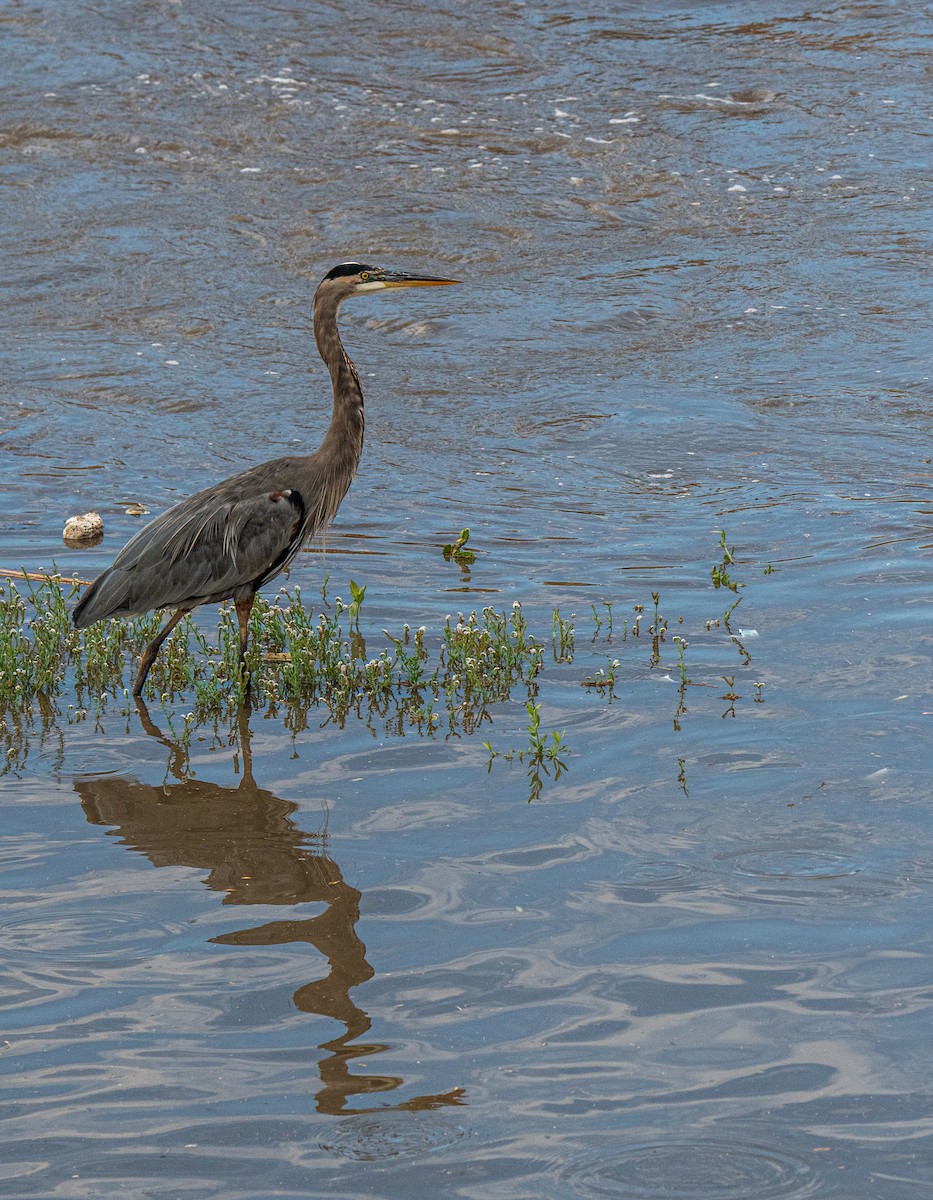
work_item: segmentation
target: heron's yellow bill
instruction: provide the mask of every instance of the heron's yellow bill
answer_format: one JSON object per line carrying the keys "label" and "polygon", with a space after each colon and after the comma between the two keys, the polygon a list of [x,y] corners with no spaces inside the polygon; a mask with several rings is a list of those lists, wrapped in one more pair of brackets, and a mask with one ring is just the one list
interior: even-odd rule
{"label": "heron's yellow bill", "polygon": [[400,272],[387,272],[382,281],[386,288],[397,288],[419,286],[441,286],[459,284],[460,281],[452,279],[427,276],[412,275]]}

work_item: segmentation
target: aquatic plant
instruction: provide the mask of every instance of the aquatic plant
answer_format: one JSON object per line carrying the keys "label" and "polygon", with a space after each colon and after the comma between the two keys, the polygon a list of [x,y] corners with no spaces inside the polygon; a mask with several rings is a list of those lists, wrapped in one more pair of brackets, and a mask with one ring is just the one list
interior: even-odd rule
{"label": "aquatic plant", "polygon": [[454,561],[462,568],[468,567],[475,562],[476,554],[473,550],[465,548],[470,538],[470,531],[469,527],[464,527],[456,540],[452,543],[445,544],[442,548],[442,554],[445,561]]}
{"label": "aquatic plant", "polygon": [[546,778],[552,774],[557,781],[568,768],[565,757],[568,751],[564,732],[553,731],[548,734],[541,731],[540,705],[530,701],[526,702],[528,746],[503,752],[495,750],[489,741],[482,743],[488,754],[487,771],[491,771],[493,762],[498,758],[511,765],[515,760],[527,765],[527,774],[529,782],[529,802],[540,798]]}
{"label": "aquatic plant", "polygon": [[738,594],[740,589],[746,585],[732,578],[729,569],[735,562],[735,548],[727,546],[725,530],[721,530],[719,540],[722,551],[722,558],[721,562],[712,566],[711,571],[711,578],[714,589],[726,588],[736,594],[737,598],[724,613],[722,619],[723,624],[728,628],[729,619],[743,598]]}
{"label": "aquatic plant", "polygon": [[[660,591],[651,592],[651,604],[633,603],[631,621],[614,617],[614,600],[591,605],[595,627],[582,670],[575,670],[577,617],[552,609],[549,655],[545,638],[532,633],[521,602],[448,616],[438,631],[406,624],[396,633],[383,629],[377,649],[361,624],[367,585],[349,580],[349,602],[330,594],[328,574],[313,605],[305,602],[299,587],[254,601],[245,676],[239,666],[239,629],[232,605],[220,606],[215,627],[187,616],[168,638],[150,673],[146,694],[161,706],[177,742],[187,744],[194,729],[219,728],[248,702],[298,734],[313,721],[343,727],[349,719],[396,736],[467,737],[492,721],[496,707],[517,699],[526,707],[525,745],[495,749],[487,740],[488,761],[527,766],[533,799],[548,778],[557,779],[569,768],[564,732],[541,730],[539,693],[546,664],[551,686],[579,686],[610,704],[624,702],[625,690],[647,671],[678,684],[673,726],[678,731],[687,710],[688,689],[715,689],[719,680],[727,682],[727,715],[733,715],[742,696],[717,649],[702,673],[687,668],[688,640],[675,633],[676,661],[670,661],[670,627],[684,628],[685,618],[665,616]],[[54,738],[57,725],[100,720],[110,710],[129,717],[134,709],[123,674],[160,627],[156,613],[75,630],[68,605],[83,584],[60,576],[28,577],[0,582],[0,741],[8,770],[25,761],[31,737]],[[705,622],[707,655],[722,630],[739,654],[739,669],[747,667],[752,657],[728,621],[735,608]],[[721,559],[712,570],[713,586],[737,594],[744,585],[734,578],[735,553],[720,532]],[[764,683],[754,683],[754,703],[762,704]],[[507,706],[496,717],[508,721]]]}
{"label": "aquatic plant", "polygon": [[554,609],[552,619],[552,655],[555,663],[569,663],[573,661],[575,638],[574,618],[572,614],[570,619],[562,618],[558,609]]}
{"label": "aquatic plant", "polygon": [[600,636],[604,621],[607,625],[606,638],[611,640],[613,633],[613,607],[612,602],[603,600],[599,603],[606,611],[604,615],[600,615],[596,604],[591,604],[591,610],[593,614],[595,629],[592,640],[595,642]]}
{"label": "aquatic plant", "polygon": [[[358,627],[365,589],[351,580],[349,605],[338,598],[317,610],[303,603],[300,588],[281,592],[270,602],[258,596],[251,616],[247,682],[239,669],[239,633],[232,606],[221,606],[214,638],[189,617],[178,625],[152,668],[148,695],[169,700],[193,696],[196,720],[235,710],[249,693],[253,706],[283,706],[304,711],[321,705],[339,725],[354,711],[358,717],[383,718],[400,733],[407,726],[435,726],[442,720],[435,708],[442,704],[450,731],[470,731],[485,718],[488,705],[508,698],[518,686],[531,696],[543,656],[543,644],[530,633],[519,602],[505,613],[491,607],[447,618],[439,640],[429,646],[424,627],[414,631],[406,624],[398,636],[383,630],[387,645],[371,656]],[[67,688],[70,677],[80,706],[125,696],[123,669],[158,628],[158,617],[150,615],[74,630],[66,602],[78,586],[55,575],[21,593],[14,581],[0,586],[0,713],[23,712],[36,702],[49,704]]]}

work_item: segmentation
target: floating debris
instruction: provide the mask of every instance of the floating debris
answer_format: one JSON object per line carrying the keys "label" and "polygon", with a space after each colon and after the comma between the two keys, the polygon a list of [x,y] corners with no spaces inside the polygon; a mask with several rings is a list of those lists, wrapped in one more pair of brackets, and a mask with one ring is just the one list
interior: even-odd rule
{"label": "floating debris", "polygon": [[146,505],[139,501],[131,501],[124,510],[127,515],[138,516],[147,515],[150,511]]}
{"label": "floating debris", "polygon": [[97,512],[94,511],[70,517],[66,522],[62,534],[64,542],[68,545],[78,545],[97,544],[102,540],[104,529],[102,518]]}

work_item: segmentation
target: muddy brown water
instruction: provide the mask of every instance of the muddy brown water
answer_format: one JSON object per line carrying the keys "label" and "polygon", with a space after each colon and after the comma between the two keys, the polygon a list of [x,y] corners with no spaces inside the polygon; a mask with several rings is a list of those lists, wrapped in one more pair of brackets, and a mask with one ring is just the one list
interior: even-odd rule
{"label": "muddy brown water", "polygon": [[[139,525],[124,509],[139,500],[152,511],[255,460],[318,443],[327,418],[328,381],[310,349],[309,297],[324,270],[349,256],[463,279],[461,288],[348,303],[342,328],[367,390],[368,438],[362,468],[328,542],[300,558],[291,578],[313,596],[326,569],[338,594],[352,577],[367,584],[362,626],[373,652],[406,619],[437,635],[446,614],[521,600],[533,629],[549,638],[554,607],[577,625],[574,662],[546,665],[539,688],[543,727],[566,731],[570,771],[530,805],[523,767],[488,763],[483,739],[504,750],[527,742],[520,695],[472,736],[398,737],[378,723],[310,721],[298,736],[261,710],[179,747],[174,709],[28,722],[0,786],[0,1195],[11,1197],[516,1197],[905,1200],[933,1194],[930,1079],[933,720],[930,579],[933,538],[930,239],[931,30],[929,5],[721,3],[671,7],[541,4],[53,3],[11,3],[2,17],[2,564],[92,575]],[[687,648],[686,712],[680,712],[676,644],[621,638],[621,626],[652,594]],[[739,645],[714,624],[728,603],[710,584],[722,529],[737,555]],[[95,507],[108,531],[96,549],[62,547],[63,519]],[[480,555],[465,576],[439,550],[466,524]],[[581,683],[616,657],[620,662],[613,701]],[[608,600],[616,617],[611,641],[593,619]]]}

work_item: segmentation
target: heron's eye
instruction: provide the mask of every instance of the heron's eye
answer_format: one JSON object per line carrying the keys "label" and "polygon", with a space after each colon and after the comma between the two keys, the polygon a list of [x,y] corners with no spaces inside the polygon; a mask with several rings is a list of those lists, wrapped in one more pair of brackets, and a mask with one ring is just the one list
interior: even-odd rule
{"label": "heron's eye", "polygon": [[360,277],[361,281],[366,281],[369,277],[369,272],[365,271],[360,273]]}

